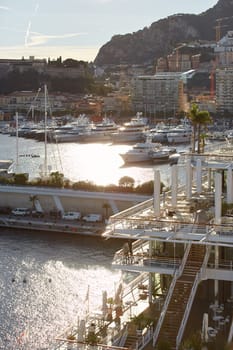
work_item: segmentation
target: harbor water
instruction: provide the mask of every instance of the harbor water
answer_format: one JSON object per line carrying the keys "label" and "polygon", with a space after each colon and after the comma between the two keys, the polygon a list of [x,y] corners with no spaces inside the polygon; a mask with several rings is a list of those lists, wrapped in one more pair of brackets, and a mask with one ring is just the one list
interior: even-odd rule
{"label": "harbor water", "polygon": [[52,234],[1,230],[0,239],[0,255],[1,259],[0,278],[0,291],[1,295],[0,314],[0,350],[31,349],[35,350],[48,349],[54,343],[54,339],[71,324],[75,325],[79,319],[85,318],[88,308],[93,312],[101,310],[102,292],[106,290],[109,296],[114,296],[114,290],[120,278],[120,273],[111,269],[111,262],[115,251],[122,244],[118,241],[106,241],[80,236],[67,236],[59,234]]}
{"label": "harbor water", "polygon": [[125,166],[120,154],[126,152],[133,145],[124,145],[93,143],[88,144],[82,143],[59,143],[61,144],[48,143],[46,147],[47,151],[46,153],[44,143],[36,141],[32,139],[19,138],[17,143],[17,138],[8,135],[0,134],[0,159],[12,159],[16,162],[18,158],[17,172],[29,172],[30,179],[40,176],[41,168],[44,164],[45,154],[47,154],[47,163],[49,168],[53,171],[58,171],[64,174],[64,176],[72,181],[90,181],[98,185],[118,184],[120,178],[124,176],[131,176],[135,181],[135,186],[142,183],[153,179],[153,167],[160,168],[162,178],[166,182],[169,177],[167,164],[151,165],[152,164]]}
{"label": "harbor water", "polygon": [[[60,234],[13,231],[2,229],[0,235],[0,291],[1,295],[0,316],[0,350],[29,349],[37,350],[49,349],[49,345],[53,343],[56,336],[71,324],[75,324],[87,311],[87,292],[89,288],[89,307],[91,311],[100,310],[102,301],[102,293],[105,289],[109,296],[114,296],[114,291],[121,277],[120,272],[112,269],[111,264],[115,251],[122,246],[122,242],[109,240],[109,241],[89,237],[65,235]],[[117,184],[121,177],[128,176],[134,178],[136,185],[153,179],[153,165],[125,167],[119,154],[129,149],[130,145],[92,144],[65,143],[57,145],[47,144],[48,163],[53,171],[59,171],[72,181],[88,180],[100,185]],[[28,172],[31,179],[40,175],[40,168],[44,161],[45,150],[43,142],[39,142],[29,139],[19,138],[17,143],[16,137],[0,134],[0,159],[12,159],[17,162],[19,171]],[[169,181],[168,164],[159,165],[163,181]]]}

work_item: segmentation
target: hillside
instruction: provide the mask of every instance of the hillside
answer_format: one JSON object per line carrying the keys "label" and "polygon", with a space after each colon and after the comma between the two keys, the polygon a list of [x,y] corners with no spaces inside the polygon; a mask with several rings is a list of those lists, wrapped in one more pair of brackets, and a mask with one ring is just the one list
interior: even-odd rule
{"label": "hillside", "polygon": [[183,42],[189,42],[195,40],[215,40],[216,35],[215,26],[220,23],[215,19],[224,18],[221,22],[222,26],[221,31],[221,35],[225,34],[227,30],[233,30],[233,0],[219,0],[216,5],[204,12],[198,15],[190,14],[176,14],[152,23],[151,26],[130,34],[118,35],[113,36],[111,40],[100,48],[94,62],[98,66],[114,64],[148,64],[152,63],[158,58],[171,52],[176,45]]}

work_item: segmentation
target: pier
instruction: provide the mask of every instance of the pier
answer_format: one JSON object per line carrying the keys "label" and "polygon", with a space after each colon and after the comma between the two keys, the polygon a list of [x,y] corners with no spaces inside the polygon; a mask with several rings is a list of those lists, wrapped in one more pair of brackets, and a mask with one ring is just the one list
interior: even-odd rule
{"label": "pier", "polygon": [[[132,194],[79,191],[66,189],[36,187],[30,186],[8,186],[0,186],[0,210],[4,211],[7,207],[9,210],[9,214],[0,214],[0,227],[5,227],[13,229],[21,229],[37,231],[46,231],[87,235],[96,236],[101,236],[105,228],[105,223],[109,215],[115,214],[137,203],[143,202],[150,197],[147,196]],[[61,216],[51,215],[51,212],[63,214],[68,211],[78,211],[84,216],[90,213],[99,213],[103,218],[102,222],[94,223],[81,220],[67,220],[61,219]],[[23,207],[32,210],[35,204],[43,211],[44,215],[40,218],[36,218],[31,215],[21,216],[12,215],[10,210],[19,207]]]}

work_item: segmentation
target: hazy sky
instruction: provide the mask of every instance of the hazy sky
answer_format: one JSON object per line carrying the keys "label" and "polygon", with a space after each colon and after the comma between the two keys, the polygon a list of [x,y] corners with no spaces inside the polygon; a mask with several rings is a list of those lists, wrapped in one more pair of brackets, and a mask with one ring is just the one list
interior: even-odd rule
{"label": "hazy sky", "polygon": [[17,58],[33,56],[37,58],[56,58],[60,56],[64,59],[69,58],[88,61],[93,61],[97,54],[100,47],[109,41],[113,35],[120,34],[131,33],[150,25],[157,20],[176,13],[193,13],[198,14],[208,9],[216,4],[217,0],[142,0],[22,0],[0,0],[0,28],[1,32],[0,41],[0,58]]}

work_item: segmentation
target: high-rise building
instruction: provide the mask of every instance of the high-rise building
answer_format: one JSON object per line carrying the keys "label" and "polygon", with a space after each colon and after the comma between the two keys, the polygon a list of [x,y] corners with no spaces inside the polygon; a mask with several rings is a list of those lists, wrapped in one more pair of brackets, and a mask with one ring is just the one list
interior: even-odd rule
{"label": "high-rise building", "polygon": [[143,112],[144,115],[158,117],[158,118],[173,117],[179,112],[185,110],[184,79],[185,76],[184,73],[179,72],[162,72],[156,74],[152,76],[139,76],[135,77],[133,81],[132,94],[132,103],[135,111]]}
{"label": "high-rise building", "polygon": [[222,114],[232,114],[233,112],[233,98],[232,100],[233,92],[233,64],[232,66],[219,68],[216,71],[216,107],[217,113]]}

